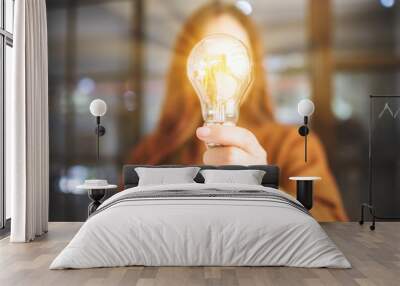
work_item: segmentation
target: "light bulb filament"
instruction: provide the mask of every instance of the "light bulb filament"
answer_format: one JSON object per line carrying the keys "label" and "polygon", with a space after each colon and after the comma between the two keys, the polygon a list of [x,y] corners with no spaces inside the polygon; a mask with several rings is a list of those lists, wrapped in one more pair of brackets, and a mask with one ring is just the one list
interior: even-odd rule
{"label": "light bulb filament", "polygon": [[235,98],[238,92],[240,92],[236,88],[240,79],[230,70],[227,64],[227,60],[226,55],[210,55],[206,56],[200,65],[203,69],[198,70],[196,76],[201,83],[205,90],[207,97],[210,101],[209,104],[216,107],[218,103],[223,103],[230,99]]}

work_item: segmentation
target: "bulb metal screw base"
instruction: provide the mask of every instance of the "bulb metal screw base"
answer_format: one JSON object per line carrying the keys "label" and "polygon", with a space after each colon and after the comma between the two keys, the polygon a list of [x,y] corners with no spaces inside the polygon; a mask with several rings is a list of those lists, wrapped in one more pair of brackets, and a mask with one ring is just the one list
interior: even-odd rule
{"label": "bulb metal screw base", "polygon": [[207,144],[207,148],[212,148],[219,147],[223,146],[221,144],[211,143],[207,143],[206,146]]}

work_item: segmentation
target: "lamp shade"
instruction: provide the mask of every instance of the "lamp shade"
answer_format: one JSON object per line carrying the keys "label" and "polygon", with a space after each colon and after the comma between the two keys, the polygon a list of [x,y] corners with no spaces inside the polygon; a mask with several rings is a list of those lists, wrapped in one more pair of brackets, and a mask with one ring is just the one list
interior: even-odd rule
{"label": "lamp shade", "polygon": [[315,109],[314,103],[311,100],[307,99],[302,99],[298,104],[298,113],[302,116],[311,116],[313,113]]}
{"label": "lamp shade", "polygon": [[97,117],[98,116],[104,116],[107,110],[107,105],[103,100],[99,99],[96,99],[92,101],[90,105],[90,111],[92,115]]}

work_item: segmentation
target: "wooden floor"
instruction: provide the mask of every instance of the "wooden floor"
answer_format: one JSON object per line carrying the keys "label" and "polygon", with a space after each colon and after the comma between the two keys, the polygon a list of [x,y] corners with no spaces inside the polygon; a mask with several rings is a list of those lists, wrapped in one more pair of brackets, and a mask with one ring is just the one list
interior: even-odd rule
{"label": "wooden floor", "polygon": [[353,268],[348,270],[328,269],[311,269],[280,267],[132,267],[77,270],[48,270],[49,264],[68,242],[80,227],[82,223],[50,223],[49,233],[43,237],[29,244],[10,244],[7,237],[0,241],[0,286],[35,285],[66,285],[70,286],[79,285],[138,285],[142,286],[163,285],[171,286],[186,285],[254,285],[258,286],[267,285],[400,285],[400,222],[377,223],[377,229],[373,232],[369,230],[368,225],[360,226],[356,223],[325,223],[323,227],[344,253],[352,264]]}

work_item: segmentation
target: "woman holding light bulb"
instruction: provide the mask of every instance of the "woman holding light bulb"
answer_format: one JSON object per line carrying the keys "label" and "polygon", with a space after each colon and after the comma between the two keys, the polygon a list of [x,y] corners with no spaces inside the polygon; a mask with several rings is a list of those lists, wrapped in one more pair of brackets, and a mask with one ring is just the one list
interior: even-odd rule
{"label": "woman holding light bulb", "polygon": [[[140,142],[134,149],[128,163],[143,164],[181,164],[238,165],[269,164],[278,165],[281,170],[281,189],[295,196],[296,185],[287,178],[291,176],[319,176],[324,179],[315,185],[314,208],[310,211],[319,221],[334,221],[347,219],[335,181],[329,169],[323,149],[318,139],[312,133],[308,139],[309,150],[307,164],[304,163],[303,140],[297,133],[297,128],[277,123],[274,119],[267,86],[265,72],[262,65],[263,53],[260,36],[251,20],[233,5],[217,3],[205,6],[192,15],[185,25],[177,40],[167,81],[167,92],[160,119],[156,130]],[[187,75],[187,62],[191,51],[203,38],[214,34],[225,34],[240,40],[250,50],[252,61],[252,82],[246,92],[247,96],[240,107],[240,115],[237,125],[203,124],[203,118],[198,97]],[[216,146],[207,149],[207,144]]]}

